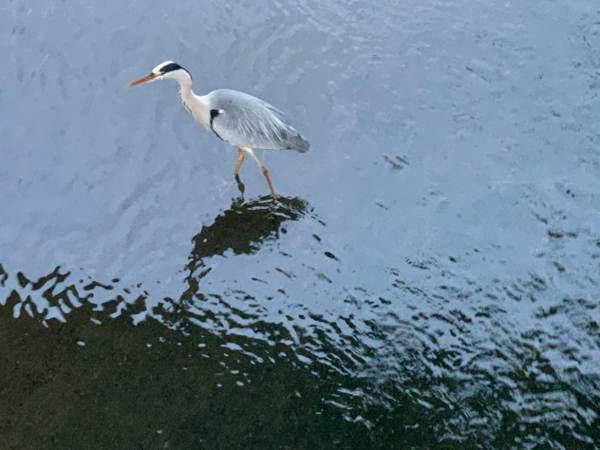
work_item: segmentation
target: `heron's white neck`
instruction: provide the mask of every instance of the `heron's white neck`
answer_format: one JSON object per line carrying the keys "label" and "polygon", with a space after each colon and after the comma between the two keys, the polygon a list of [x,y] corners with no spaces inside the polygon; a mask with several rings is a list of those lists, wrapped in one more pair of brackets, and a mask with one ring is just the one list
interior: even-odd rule
{"label": "heron's white neck", "polygon": [[191,113],[195,120],[201,124],[205,129],[210,130],[210,110],[206,102],[202,97],[195,95],[191,88],[192,84],[191,76],[185,79],[179,78],[177,80],[179,84],[179,93],[182,101],[187,110]]}

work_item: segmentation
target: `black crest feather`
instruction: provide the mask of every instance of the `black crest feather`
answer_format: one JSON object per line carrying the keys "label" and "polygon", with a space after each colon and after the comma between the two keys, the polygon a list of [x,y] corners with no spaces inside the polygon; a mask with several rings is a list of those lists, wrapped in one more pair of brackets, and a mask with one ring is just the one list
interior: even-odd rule
{"label": "black crest feather", "polygon": [[186,70],[178,64],[176,63],[170,63],[160,69],[162,74],[163,74],[177,70]]}

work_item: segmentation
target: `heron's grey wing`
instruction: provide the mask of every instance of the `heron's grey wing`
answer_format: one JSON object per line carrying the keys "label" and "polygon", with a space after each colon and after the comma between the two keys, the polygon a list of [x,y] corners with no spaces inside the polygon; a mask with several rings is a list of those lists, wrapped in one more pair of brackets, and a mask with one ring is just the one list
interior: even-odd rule
{"label": "heron's grey wing", "polygon": [[284,122],[283,115],[280,111],[262,100],[241,92],[223,89],[214,91],[208,95],[211,109],[211,126],[216,135],[225,141],[237,146],[264,149],[290,149],[302,152],[308,151],[310,147],[309,143],[291,126]]}

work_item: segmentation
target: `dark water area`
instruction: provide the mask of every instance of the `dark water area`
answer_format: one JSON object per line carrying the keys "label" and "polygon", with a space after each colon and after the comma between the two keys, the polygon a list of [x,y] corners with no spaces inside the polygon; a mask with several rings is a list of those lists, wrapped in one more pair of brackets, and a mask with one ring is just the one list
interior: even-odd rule
{"label": "dark water area", "polygon": [[[249,3],[141,2],[62,3],[30,0],[0,4],[0,136],[0,449],[268,449],[600,449],[600,8],[591,1],[529,2],[261,1]],[[251,161],[242,165],[243,198],[233,176],[237,151],[201,129],[180,104],[175,83],[166,81],[125,90],[124,86],[164,60],[174,60],[191,71],[197,95],[219,88],[237,89],[259,97],[279,108],[313,145],[310,153],[256,151],[271,175],[280,203],[272,203],[263,176]]]}

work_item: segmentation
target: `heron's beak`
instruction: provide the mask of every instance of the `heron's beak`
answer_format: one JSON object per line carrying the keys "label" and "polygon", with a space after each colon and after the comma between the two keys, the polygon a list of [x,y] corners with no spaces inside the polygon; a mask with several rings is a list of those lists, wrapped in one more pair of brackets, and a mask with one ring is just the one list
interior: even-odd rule
{"label": "heron's beak", "polygon": [[155,79],[159,76],[153,73],[151,73],[143,77],[132,82],[128,85],[125,87],[127,88],[144,83]]}

